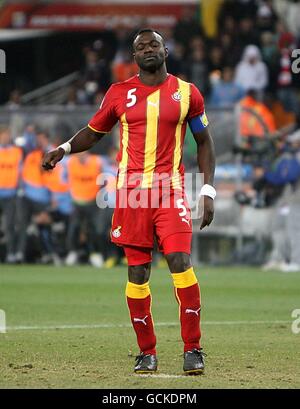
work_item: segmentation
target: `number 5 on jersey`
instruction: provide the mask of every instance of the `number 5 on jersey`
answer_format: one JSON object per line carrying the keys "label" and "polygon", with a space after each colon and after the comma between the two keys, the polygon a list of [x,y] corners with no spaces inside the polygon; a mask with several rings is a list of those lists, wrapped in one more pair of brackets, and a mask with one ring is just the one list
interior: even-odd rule
{"label": "number 5 on jersey", "polygon": [[137,100],[136,95],[134,93],[136,92],[137,88],[132,88],[134,89],[130,89],[127,94],[127,100],[129,100],[129,101],[126,105],[127,107],[131,107],[135,105]]}
{"label": "number 5 on jersey", "polygon": [[184,200],[182,199],[178,199],[176,203],[177,204],[177,208],[181,210],[180,214],[179,212],[179,216],[180,216],[182,221],[186,223],[190,226],[189,220],[185,217],[187,214],[187,210],[184,204]]}

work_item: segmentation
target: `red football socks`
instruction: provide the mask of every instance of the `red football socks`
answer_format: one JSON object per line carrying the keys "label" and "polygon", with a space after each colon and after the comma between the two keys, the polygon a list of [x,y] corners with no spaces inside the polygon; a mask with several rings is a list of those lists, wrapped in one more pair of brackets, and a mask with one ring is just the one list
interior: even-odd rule
{"label": "red football socks", "polygon": [[151,296],[149,282],[140,285],[129,282],[127,283],[126,292],[127,304],[129,309],[131,321],[137,337],[137,341],[141,352],[145,354],[156,354],[156,337],[154,331],[154,326],[151,311]]}
{"label": "red football socks", "polygon": [[173,282],[174,280],[175,294],[176,298],[179,304],[179,311],[181,327],[181,334],[184,345],[184,352],[195,348],[199,350],[200,346],[201,331],[200,328],[200,313],[201,305],[200,288],[195,274],[192,267],[191,268],[181,273],[176,273],[172,274]]}

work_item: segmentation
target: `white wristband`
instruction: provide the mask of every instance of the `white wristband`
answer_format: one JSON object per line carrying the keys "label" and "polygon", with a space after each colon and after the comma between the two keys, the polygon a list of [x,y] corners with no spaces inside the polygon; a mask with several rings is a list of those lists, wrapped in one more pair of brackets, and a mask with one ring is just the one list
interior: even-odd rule
{"label": "white wristband", "polygon": [[69,142],[65,142],[67,143],[64,143],[58,146],[58,148],[62,148],[65,152],[65,154],[69,154],[71,151],[71,144]]}
{"label": "white wristband", "polygon": [[200,196],[208,196],[214,200],[216,196],[216,191],[214,187],[208,184],[204,184],[206,185],[203,185],[200,191],[199,197]]}

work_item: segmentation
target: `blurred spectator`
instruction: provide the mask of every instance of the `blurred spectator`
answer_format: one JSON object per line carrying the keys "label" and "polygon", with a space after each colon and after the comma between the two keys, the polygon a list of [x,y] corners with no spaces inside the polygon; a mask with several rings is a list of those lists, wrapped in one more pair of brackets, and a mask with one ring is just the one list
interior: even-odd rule
{"label": "blurred spectator", "polygon": [[53,262],[57,265],[61,265],[63,259],[67,254],[65,239],[67,235],[69,223],[69,219],[72,212],[72,202],[66,175],[67,173],[66,168],[68,159],[65,156],[62,161],[59,162],[53,170],[45,172],[44,177],[44,183],[50,193],[50,201],[49,212],[51,219],[51,234],[52,256]]}
{"label": "blurred spectator", "polygon": [[35,126],[32,124],[28,124],[30,125],[27,125],[22,135],[16,137],[15,142],[15,144],[21,148],[26,156],[27,154],[35,149],[36,149],[36,135]]}
{"label": "blurred spectator", "polygon": [[12,138],[9,127],[5,125],[0,125],[0,214],[4,219],[4,232],[6,240],[6,262],[11,263],[15,262],[15,256],[16,250],[15,246],[16,236],[15,225],[16,199],[17,189],[19,185],[22,157],[22,153],[21,149],[15,146],[12,141]]}
{"label": "blurred spectator", "polygon": [[278,203],[272,208],[273,216],[271,219],[271,224],[270,228],[271,232],[271,239],[272,247],[271,252],[268,258],[266,263],[261,267],[265,271],[276,269],[280,269],[287,264],[290,258],[290,243],[288,234],[287,229],[287,217],[289,212],[289,208],[286,201],[287,196],[290,194],[290,187],[288,186],[284,191],[280,198],[278,199]]}
{"label": "blurred spectator", "polygon": [[102,164],[99,156],[85,152],[69,157],[67,164],[67,178],[73,203],[73,210],[69,227],[67,242],[68,254],[66,258],[66,264],[70,266],[76,264],[79,260],[80,237],[82,236],[84,226],[89,260],[92,265],[100,268],[103,264],[103,256],[100,251],[101,243],[97,234],[97,224],[99,216],[99,210],[96,203],[96,199],[99,189],[96,183],[96,179],[102,171]]}
{"label": "blurred spectator", "polygon": [[245,93],[243,89],[233,81],[233,69],[230,67],[224,67],[222,74],[222,79],[213,86],[209,102],[214,107],[227,107],[231,106],[236,103],[242,98],[244,97]]}
{"label": "blurred spectator", "polygon": [[51,261],[51,242],[50,219],[47,211],[50,201],[50,195],[45,183],[44,177],[45,173],[41,166],[42,158],[46,151],[50,150],[51,146],[49,140],[49,136],[46,131],[38,130],[36,136],[36,149],[29,153],[25,158],[22,171],[22,196],[18,198],[17,208],[18,214],[18,227],[19,225],[17,252],[16,256],[17,262],[23,262],[26,258],[26,251],[28,235],[27,234],[27,228],[33,220],[38,228],[38,234],[40,243],[41,259],[42,263]]}
{"label": "blurred spectator", "polygon": [[217,71],[221,72],[222,69],[224,65],[223,56],[223,52],[220,46],[215,45],[210,49],[208,63],[208,68],[209,74],[215,71]]}
{"label": "blurred spectator", "polygon": [[299,38],[300,26],[300,5],[298,0],[293,0],[289,2],[289,7],[287,15],[287,18],[288,26],[292,33]]}
{"label": "blurred spectator", "polygon": [[[223,17],[221,13],[219,16],[219,33],[222,34],[226,34],[230,36],[231,38],[235,38],[237,34],[237,23],[234,19],[232,15],[232,14],[227,15]],[[223,3],[226,4],[226,2]]]}
{"label": "blurred spectator", "polygon": [[276,89],[277,85],[278,66],[279,56],[279,52],[278,47],[276,42],[276,38],[275,34],[269,31],[266,31],[261,34],[260,43],[261,41],[261,51],[263,60],[266,64],[268,69],[269,77],[269,85],[268,89],[272,90]]}
{"label": "blurred spectator", "polygon": [[[86,85],[84,79],[85,78],[81,78],[75,82],[74,87],[76,91],[76,104],[81,105],[85,105],[89,104],[89,99],[86,90]],[[73,102],[71,101],[71,107],[75,105],[73,105],[74,101],[74,97],[75,96],[71,95],[71,100],[73,99]],[[67,102],[68,104],[68,100],[72,91],[70,91],[70,94],[68,94],[66,103]]]}
{"label": "blurred spectator", "polygon": [[254,20],[257,12],[257,0],[225,0],[222,5],[220,11],[220,15],[219,15],[221,20],[225,19],[228,16],[232,16],[233,19],[237,21],[245,17],[247,17]]}
{"label": "blurred spectator", "polygon": [[251,153],[251,151],[259,142],[265,138],[270,138],[271,134],[276,131],[275,119],[269,107],[264,103],[258,100],[255,91],[249,91],[245,97],[240,102],[241,111],[240,116],[240,134],[242,138],[242,146]]}
{"label": "blurred spectator", "polygon": [[239,21],[239,27],[236,33],[238,37],[237,39],[239,47],[241,52],[245,49],[245,47],[251,44],[254,45],[258,45],[259,43],[259,38],[257,30],[255,28],[255,21],[248,17],[246,17]]}
{"label": "blurred spectator", "polygon": [[290,152],[283,152],[277,161],[276,159],[270,168],[265,171],[264,177],[265,181],[275,186],[281,186],[290,183],[294,184],[300,176],[300,165],[294,154]]}
{"label": "blurred spectator", "polygon": [[137,74],[138,72],[138,68],[136,63],[134,62],[132,53],[130,49],[121,49],[118,53],[112,65],[113,82],[120,82],[124,81]]}
{"label": "blurred spectator", "polygon": [[222,49],[224,66],[235,66],[238,62],[240,58],[239,46],[238,45],[236,39],[235,41],[235,36],[233,36],[225,32],[219,35],[218,39],[218,43]]}
{"label": "blurred spectator", "polygon": [[[174,47],[175,49],[176,42],[173,35],[173,30],[171,27],[167,27],[160,30],[160,32],[164,39],[165,45],[168,49],[170,55],[171,54],[174,52]],[[129,48],[130,48],[133,46],[131,45]]]}
{"label": "blurred spectator", "polygon": [[187,75],[190,81],[194,83],[205,96],[209,90],[208,77],[208,68],[206,56],[204,50],[200,48],[192,49],[191,54],[188,60],[187,71]]}
{"label": "blurred spectator", "polygon": [[272,1],[263,1],[259,6],[257,11],[256,28],[258,30],[259,34],[265,32],[265,31],[274,32],[276,23],[278,18],[276,13],[273,7]]}
{"label": "blurred spectator", "polygon": [[185,53],[185,49],[182,43],[175,43],[174,47],[172,52],[169,53],[167,60],[168,72],[176,76],[179,76],[186,75]]}
{"label": "blurred spectator", "polygon": [[276,0],[274,5],[276,8],[276,10],[280,17],[282,21],[289,29],[295,36],[299,36],[300,28],[300,4],[298,0]]}
{"label": "blurred spectator", "polygon": [[235,77],[235,82],[239,85],[246,91],[253,90],[258,91],[261,93],[263,92],[268,84],[268,73],[266,65],[261,59],[261,55],[260,51],[258,47],[254,45],[249,45],[245,48],[242,59],[236,68]]}
{"label": "blurred spectator", "polygon": [[292,62],[291,55],[292,51],[295,47],[295,41],[294,36],[290,33],[282,33],[279,39],[279,48],[280,54],[278,67],[277,88],[277,95],[279,99],[282,103],[286,111],[296,113],[300,112],[299,103],[299,99],[295,90],[293,82],[293,76],[291,68]]}
{"label": "blurred spectator", "polygon": [[105,92],[108,88],[111,82],[110,73],[107,60],[99,58],[98,53],[94,50],[90,49],[86,51],[85,59],[86,57],[86,63],[83,75],[83,78],[85,82],[85,89],[87,100],[89,104],[93,104],[95,95],[97,91],[101,91]]}
{"label": "blurred spectator", "polygon": [[300,272],[300,258],[299,254],[300,238],[300,226],[299,224],[300,218],[300,132],[300,126],[294,133],[288,136],[287,143],[283,152],[272,166],[268,170],[265,177],[267,182],[272,184],[284,186],[284,192],[273,210],[274,216],[272,219],[271,233],[272,243],[272,250],[268,261],[263,267],[264,270],[279,269],[284,272]]}
{"label": "blurred spectator", "polygon": [[206,43],[203,36],[199,35],[196,35],[192,37],[191,38],[188,44],[189,44],[189,48],[188,51],[189,53],[196,49],[199,49],[204,52]]}
{"label": "blurred spectator", "polygon": [[[132,43],[134,36],[134,34],[131,29],[127,29],[129,28],[121,25],[115,29],[116,40],[117,44],[117,49],[131,49],[132,47]],[[113,54],[112,59],[114,56]]]}
{"label": "blurred spectator", "polygon": [[[300,179],[300,163],[296,155],[299,150],[299,145],[296,151],[287,141],[284,134],[280,134],[272,139],[267,139],[265,145],[265,154],[258,160],[252,162],[254,167],[253,174],[253,187],[256,193],[255,197],[251,201],[252,205],[260,208],[273,206],[279,203],[275,212],[282,216],[287,216],[286,201],[290,194],[287,189],[283,195],[283,200],[280,199],[284,190],[287,185],[294,185]],[[273,228],[277,230],[278,226],[275,221]],[[283,220],[279,223],[282,225]]]}
{"label": "blurred spectator", "polygon": [[275,119],[276,127],[278,129],[293,125],[296,121],[296,117],[295,113],[285,111],[283,106],[281,102],[275,97],[274,98],[272,102],[272,106],[271,109]]}
{"label": "blurred spectator", "polygon": [[67,109],[71,110],[78,105],[77,95],[77,91],[75,86],[72,86],[68,88],[68,90],[66,104],[65,104]]}
{"label": "blurred spectator", "polygon": [[12,110],[19,108],[21,105],[21,94],[20,90],[16,89],[12,91],[9,96],[9,99],[6,105],[7,105],[8,108]]}
{"label": "blurred spectator", "polygon": [[197,19],[197,14],[195,8],[190,6],[183,7],[183,12],[181,17],[176,24],[174,28],[173,34],[176,42],[180,42],[184,45],[189,43],[191,38],[198,35],[203,35],[203,32],[200,23]]}

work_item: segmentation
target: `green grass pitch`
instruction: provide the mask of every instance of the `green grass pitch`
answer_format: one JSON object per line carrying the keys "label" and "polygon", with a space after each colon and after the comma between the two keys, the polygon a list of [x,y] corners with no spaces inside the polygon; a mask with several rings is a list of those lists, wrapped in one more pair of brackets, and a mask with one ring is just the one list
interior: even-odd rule
{"label": "green grass pitch", "polygon": [[157,375],[144,377],[133,374],[134,357],[138,352],[134,333],[130,326],[129,317],[124,295],[127,273],[125,268],[116,268],[109,270],[99,270],[87,267],[65,268],[34,266],[16,266],[12,267],[0,265],[0,308],[6,312],[7,333],[0,333],[0,388],[175,388],[300,388],[300,335],[292,332],[292,311],[300,308],[300,275],[296,273],[263,272],[258,269],[242,267],[197,268],[196,272],[201,285],[202,301],[202,345],[207,354],[205,375],[198,377],[182,377],[182,345],[178,320],[178,308],[173,292],[171,278],[166,269],[153,268],[151,282],[153,301],[153,315],[156,325],[159,371]]}

